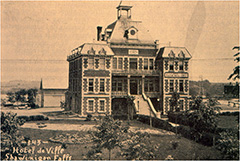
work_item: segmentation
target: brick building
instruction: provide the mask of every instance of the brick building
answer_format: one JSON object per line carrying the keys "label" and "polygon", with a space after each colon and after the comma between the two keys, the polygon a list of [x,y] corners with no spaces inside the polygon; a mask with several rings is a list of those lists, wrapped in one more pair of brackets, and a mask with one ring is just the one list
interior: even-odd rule
{"label": "brick building", "polygon": [[188,100],[189,88],[188,62],[191,56],[185,47],[163,47],[159,49],[157,41],[153,40],[147,31],[142,25],[141,21],[134,21],[131,17],[131,6],[118,5],[117,9],[117,19],[104,30],[99,25],[97,28],[97,42],[93,43],[86,43],[74,49],[67,59],[69,63],[69,87],[66,98],[67,105],[67,109],[71,110],[85,117],[89,112],[93,115],[101,115],[106,113],[119,115],[128,113],[126,106],[126,96],[131,95],[136,97],[134,101],[135,107],[134,112],[138,114],[150,115],[158,117],[170,110],[169,101],[171,94],[175,91],[180,93],[180,102],[179,109],[184,110],[189,108]]}

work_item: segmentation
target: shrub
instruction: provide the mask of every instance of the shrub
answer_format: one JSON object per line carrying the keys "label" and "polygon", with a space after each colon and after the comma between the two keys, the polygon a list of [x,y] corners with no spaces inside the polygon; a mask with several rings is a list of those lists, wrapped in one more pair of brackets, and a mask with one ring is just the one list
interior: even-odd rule
{"label": "shrub", "polygon": [[24,137],[20,136],[18,131],[18,127],[24,124],[24,120],[20,119],[17,118],[17,114],[7,113],[1,112],[1,157],[0,159],[2,160],[6,158],[6,154],[8,153],[12,154],[14,156],[18,156],[21,154],[15,153],[13,154],[13,147],[20,147],[22,146],[21,144],[23,140],[24,142]]}
{"label": "shrub", "polygon": [[238,112],[223,112],[218,114],[218,115],[223,116],[239,116],[240,111],[236,111]]}
{"label": "shrub", "polygon": [[172,141],[170,142],[172,146],[173,151],[174,150],[178,147],[179,142],[177,141]]}
{"label": "shrub", "polygon": [[150,143],[150,137],[147,133],[143,133],[137,132],[138,133],[129,132],[123,142],[121,144],[121,156],[122,156],[127,160],[150,160],[154,159],[155,155],[156,153],[157,155],[158,149],[160,147],[156,146],[156,147],[149,146],[145,143]]}
{"label": "shrub", "polygon": [[[119,147],[120,143],[121,142],[123,138],[123,134],[128,132],[129,126],[122,126],[122,122],[118,120],[114,120],[111,116],[107,115],[100,121],[100,122],[96,127],[95,125],[96,131],[91,132],[91,138],[94,144],[91,149],[88,153],[87,155],[87,159],[101,159],[102,148],[103,149],[107,149],[109,153],[109,160],[111,160],[111,152],[115,147]],[[97,158],[92,158],[94,156]]]}
{"label": "shrub", "polygon": [[[170,124],[166,121],[162,120],[158,118],[152,117],[152,123],[153,127],[154,127],[170,131],[172,131],[173,128],[171,124]],[[145,124],[149,124],[150,122],[150,116],[142,115],[134,115],[134,119],[135,119]]]}
{"label": "shrub", "polygon": [[17,118],[22,119],[26,121],[35,121],[48,120],[49,118],[45,116],[41,115],[34,115],[30,116],[17,116]]}
{"label": "shrub", "polygon": [[91,121],[92,119],[92,115],[91,114],[87,114],[87,116],[85,120],[86,121]]}
{"label": "shrub", "polygon": [[234,159],[238,160],[239,158],[239,138],[238,133],[234,133],[231,131],[228,131],[220,133],[220,139],[218,139],[217,144],[217,149],[219,149],[223,155],[223,159]]}

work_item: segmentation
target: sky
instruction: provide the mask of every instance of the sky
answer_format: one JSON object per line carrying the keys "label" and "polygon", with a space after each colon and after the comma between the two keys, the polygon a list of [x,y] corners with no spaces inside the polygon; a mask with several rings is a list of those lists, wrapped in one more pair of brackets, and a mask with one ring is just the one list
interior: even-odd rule
{"label": "sky", "polygon": [[[105,27],[115,21],[117,17],[116,8],[120,1],[40,1],[36,2],[30,1],[23,1],[13,2],[1,1],[1,81],[22,80],[33,80],[37,81],[43,79],[54,79],[67,83],[68,79],[68,63],[66,59],[73,49],[86,42],[94,42],[96,38],[96,27],[101,26]],[[132,5],[132,19],[141,21],[148,30],[154,40],[159,40],[160,46],[175,46],[186,47],[192,56],[190,63],[190,80],[194,80],[207,79],[211,82],[228,82],[227,78],[232,73],[233,69],[237,64],[234,60],[233,55],[237,52],[232,50],[233,47],[239,44],[239,1],[136,1],[130,1],[124,0],[123,4]]]}

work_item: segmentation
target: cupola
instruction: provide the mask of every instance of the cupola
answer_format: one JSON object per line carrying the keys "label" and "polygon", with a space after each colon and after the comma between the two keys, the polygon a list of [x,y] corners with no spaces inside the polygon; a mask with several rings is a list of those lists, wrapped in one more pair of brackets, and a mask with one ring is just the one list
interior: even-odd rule
{"label": "cupola", "polygon": [[132,6],[122,5],[120,4],[117,8],[117,18],[120,19],[122,17],[129,19],[131,18],[131,10]]}

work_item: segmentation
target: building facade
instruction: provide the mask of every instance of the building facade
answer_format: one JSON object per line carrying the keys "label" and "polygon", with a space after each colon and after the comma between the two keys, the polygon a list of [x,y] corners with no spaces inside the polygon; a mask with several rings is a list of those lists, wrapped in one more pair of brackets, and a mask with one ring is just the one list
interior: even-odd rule
{"label": "building facade", "polygon": [[[65,87],[61,86],[57,86],[57,84],[61,84],[62,83],[57,83],[54,81],[50,81],[52,82],[45,80],[46,81],[41,80],[40,85],[40,86],[36,99],[36,103],[41,107],[60,107],[60,102],[64,102],[65,100],[65,93],[66,93],[68,89]],[[58,80],[57,82],[59,82]]]}
{"label": "building facade", "polygon": [[189,108],[188,101],[189,88],[188,85],[188,62],[191,56],[185,47],[163,47],[159,49],[158,42],[153,40],[147,31],[142,25],[141,21],[134,21],[131,17],[131,6],[118,5],[117,10],[117,20],[108,26],[103,31],[101,26],[97,26],[97,42],[93,43],[86,43],[74,49],[67,59],[69,63],[69,86],[66,98],[67,108],[83,116],[88,114],[97,115],[113,114],[116,115],[127,114],[128,110],[126,104],[126,96],[135,96],[134,102],[135,106],[134,113],[158,117],[162,114],[166,114],[170,110],[169,101],[174,90],[180,94],[180,109],[185,110]]}

